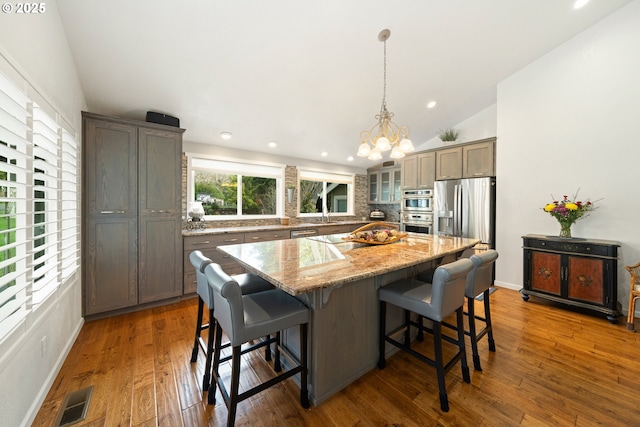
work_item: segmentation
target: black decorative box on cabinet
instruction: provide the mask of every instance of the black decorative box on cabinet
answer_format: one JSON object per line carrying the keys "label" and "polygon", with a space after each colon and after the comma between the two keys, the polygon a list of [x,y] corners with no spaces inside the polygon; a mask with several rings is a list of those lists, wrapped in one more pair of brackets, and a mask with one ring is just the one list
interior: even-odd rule
{"label": "black decorative box on cabinet", "polygon": [[603,313],[611,323],[615,323],[620,313],[617,300],[617,251],[620,243],[614,241],[556,237],[530,234],[523,237],[523,288],[520,292],[524,301],[528,301],[530,295]]}

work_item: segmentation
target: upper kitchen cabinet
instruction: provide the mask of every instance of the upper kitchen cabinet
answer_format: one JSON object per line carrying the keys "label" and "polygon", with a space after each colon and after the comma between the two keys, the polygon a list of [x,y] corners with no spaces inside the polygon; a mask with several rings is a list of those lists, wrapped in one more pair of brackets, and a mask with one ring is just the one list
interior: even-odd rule
{"label": "upper kitchen cabinet", "polygon": [[495,138],[491,138],[442,149],[436,150],[436,180],[442,180],[495,176]]}
{"label": "upper kitchen cabinet", "polygon": [[116,214],[123,215],[136,215],[138,195],[137,188],[137,147],[137,127],[127,124],[108,122],[98,120],[86,119],[84,123],[84,141],[92,141],[84,144],[84,167],[85,175],[84,184],[85,192],[86,214],[91,216]]}
{"label": "upper kitchen cabinet", "polygon": [[462,147],[451,147],[453,148],[443,149],[436,151],[436,180],[443,180],[458,179],[462,178]]}
{"label": "upper kitchen cabinet", "polygon": [[463,170],[461,171],[464,178],[484,177],[489,176],[495,176],[495,156],[494,154],[495,140],[493,137],[492,139],[463,146],[462,161]]}
{"label": "upper kitchen cabinet", "polygon": [[169,214],[181,217],[182,193],[182,187],[181,180],[177,180],[176,176],[181,176],[182,166],[182,134],[154,129],[140,128],[138,136],[139,140],[139,152],[140,166],[139,170],[140,190],[139,196],[140,200],[139,213],[143,215],[152,214]]}
{"label": "upper kitchen cabinet", "polygon": [[436,152],[430,151],[407,156],[402,161],[402,189],[433,188],[435,177],[435,166]]}
{"label": "upper kitchen cabinet", "polygon": [[368,171],[369,195],[369,203],[399,203],[401,196],[401,166],[392,166],[378,169],[372,169]]}
{"label": "upper kitchen cabinet", "polygon": [[92,315],[126,308],[149,302],[180,296],[182,291],[181,182],[182,129],[138,121],[119,119],[83,112],[83,176],[84,180],[83,233],[83,289],[84,315]]}

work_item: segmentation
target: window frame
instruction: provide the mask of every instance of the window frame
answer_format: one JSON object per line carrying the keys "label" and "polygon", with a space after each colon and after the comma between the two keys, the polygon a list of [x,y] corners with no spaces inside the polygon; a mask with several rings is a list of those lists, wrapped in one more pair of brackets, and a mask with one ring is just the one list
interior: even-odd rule
{"label": "window frame", "polygon": [[[236,215],[205,215],[204,220],[209,221],[237,220],[275,219],[284,217],[285,207],[285,195],[284,186],[286,165],[268,162],[250,161],[245,160],[198,153],[186,153],[187,161],[187,196],[185,217],[188,217],[189,203],[195,200],[195,173],[199,170],[205,170],[205,168],[196,164],[200,161],[205,162],[209,162],[213,165],[222,167],[219,169],[210,169],[219,173],[234,174],[238,176],[238,182],[237,197],[238,203]],[[242,176],[249,176],[265,178],[272,178],[276,180],[276,213],[266,215],[242,214]],[[263,175],[252,174],[252,169],[262,171]]]}
{"label": "window frame", "polygon": [[302,168],[298,168],[297,183],[297,187],[300,188],[300,181],[304,180],[309,181],[323,182],[322,191],[323,208],[321,212],[317,212],[301,213],[301,197],[298,197],[298,204],[297,209],[299,217],[313,218],[322,217],[327,210],[327,196],[326,192],[328,183],[343,184],[347,185],[347,212],[330,212],[330,214],[340,216],[355,216],[355,173],[338,172],[318,169],[300,167]]}

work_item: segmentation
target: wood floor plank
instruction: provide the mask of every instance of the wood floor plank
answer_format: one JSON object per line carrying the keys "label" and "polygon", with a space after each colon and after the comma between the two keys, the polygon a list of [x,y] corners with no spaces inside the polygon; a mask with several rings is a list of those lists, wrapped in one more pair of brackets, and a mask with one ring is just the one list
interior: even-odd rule
{"label": "wood floor plank", "polygon": [[[392,355],[383,371],[375,368],[317,407],[300,408],[298,385],[290,379],[239,404],[236,425],[336,427],[390,425],[468,426],[473,427],[513,426],[640,426],[637,392],[640,388],[639,333],[628,332],[623,318],[615,326],[602,317],[564,309],[559,305],[533,298],[525,303],[517,292],[501,288],[490,297],[497,352],[488,351],[486,337],[478,343],[483,372],[471,371],[471,384],[463,383],[458,364],[445,376],[451,411],[445,413],[440,410],[435,370],[402,352]],[[227,410],[219,394],[215,405],[207,405],[207,392],[200,390],[205,359],[201,353],[196,363],[190,363],[198,300],[190,299],[173,304],[115,317],[86,322],[35,419],[33,426],[51,426],[65,395],[83,386],[94,385],[94,390],[87,418],[76,426],[161,426],[166,427],[225,426]],[[267,363],[261,354],[244,356],[241,386],[243,390],[272,374],[272,363]],[[429,335],[415,347],[428,352],[433,348]],[[227,383],[231,374],[229,362],[221,365],[221,375]],[[470,362],[470,343],[467,337],[467,355]],[[482,314],[482,304],[476,303],[476,311]]]}

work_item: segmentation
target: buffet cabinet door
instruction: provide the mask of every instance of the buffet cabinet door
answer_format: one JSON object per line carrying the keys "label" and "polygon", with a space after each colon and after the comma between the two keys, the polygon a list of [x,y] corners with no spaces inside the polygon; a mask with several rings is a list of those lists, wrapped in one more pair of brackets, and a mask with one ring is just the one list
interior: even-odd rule
{"label": "buffet cabinet door", "polygon": [[600,304],[604,304],[603,276],[604,272],[603,266],[604,264],[603,260],[574,256],[570,256],[568,260],[568,271],[567,275],[568,285],[568,298],[575,299]]}
{"label": "buffet cabinet door", "polygon": [[540,252],[531,252],[531,289],[554,294],[560,296],[561,294],[562,272],[561,255],[552,253]]}

